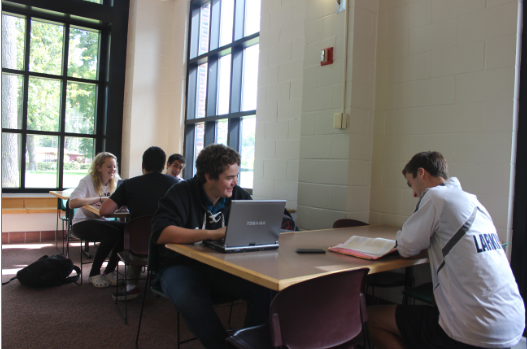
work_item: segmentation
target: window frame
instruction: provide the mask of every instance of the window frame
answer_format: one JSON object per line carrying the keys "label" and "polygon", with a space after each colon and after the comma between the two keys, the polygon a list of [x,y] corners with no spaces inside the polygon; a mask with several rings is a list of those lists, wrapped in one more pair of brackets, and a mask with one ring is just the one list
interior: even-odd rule
{"label": "window frame", "polygon": [[[15,1],[3,1],[2,14],[26,17],[26,26],[24,60],[24,70],[2,68],[2,73],[21,75],[24,79],[22,129],[2,128],[2,133],[21,134],[20,175],[20,188],[1,188],[4,193],[46,193],[52,190],[63,190],[64,168],[64,143],[67,137],[94,139],[94,155],[102,151],[108,151],[121,158],[121,149],[126,53],[128,23],[129,0],[103,0],[102,4],[88,2],[81,0],[17,0]],[[64,39],[62,69],[61,75],[54,75],[29,71],[30,37],[31,19],[47,21],[64,25]],[[30,77],[47,78],[61,81],[60,122],[59,132],[27,130],[28,94],[29,88],[28,84]],[[59,138],[57,158],[58,186],[49,188],[25,188],[26,162],[26,140],[28,134],[54,136]],[[67,76],[70,27],[77,27],[99,31],[98,78],[93,80]],[[88,83],[97,85],[94,127],[94,134],[85,134],[66,132],[66,110],[68,82]]]}
{"label": "window frame", "polygon": [[[243,65],[244,49],[259,43],[260,31],[244,37],[245,9],[245,0],[234,0],[233,33],[233,42],[219,47],[220,38],[221,0],[194,0],[190,3],[187,60],[185,127],[184,154],[188,162],[194,162],[195,136],[196,124],[204,123],[204,147],[215,142],[216,132],[216,122],[220,120],[228,120],[228,126],[227,145],[241,154],[242,128],[242,117],[257,115],[255,110],[242,111]],[[229,113],[217,115],[217,105],[219,65],[219,58],[231,54]],[[207,90],[205,102],[205,117],[196,119],[198,74],[198,67],[207,62]],[[200,8],[210,3],[209,30],[208,52],[199,55],[200,19]],[[194,166],[187,166],[184,171],[183,178],[188,179],[194,176]],[[253,190],[247,187],[248,192]]]}

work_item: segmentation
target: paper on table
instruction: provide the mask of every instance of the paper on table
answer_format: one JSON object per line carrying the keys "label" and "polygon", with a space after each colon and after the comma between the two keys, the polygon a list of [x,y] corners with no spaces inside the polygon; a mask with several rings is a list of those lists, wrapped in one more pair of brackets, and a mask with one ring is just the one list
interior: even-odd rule
{"label": "paper on table", "polygon": [[374,239],[365,237],[357,236],[353,236],[342,244],[340,244],[334,247],[344,248],[364,253],[369,255],[381,257],[387,254],[394,249],[395,245],[395,241],[387,239],[379,238]]}

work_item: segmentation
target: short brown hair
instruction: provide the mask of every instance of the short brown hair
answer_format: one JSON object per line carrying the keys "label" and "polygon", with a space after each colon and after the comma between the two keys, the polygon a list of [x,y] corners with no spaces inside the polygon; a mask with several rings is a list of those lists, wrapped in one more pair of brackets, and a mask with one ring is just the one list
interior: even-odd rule
{"label": "short brown hair", "polygon": [[201,150],[196,160],[196,168],[197,172],[196,174],[201,183],[205,183],[206,181],[205,174],[209,174],[211,179],[218,179],[220,174],[224,172],[230,165],[236,164],[241,165],[241,160],[240,155],[233,149],[221,144],[211,144]]}
{"label": "short brown hair", "polygon": [[408,172],[412,174],[415,179],[419,168],[423,168],[434,177],[441,177],[446,180],[448,177],[448,165],[442,154],[438,152],[432,151],[426,152],[421,152],[414,155],[411,160],[407,163],[402,172],[405,177]]}

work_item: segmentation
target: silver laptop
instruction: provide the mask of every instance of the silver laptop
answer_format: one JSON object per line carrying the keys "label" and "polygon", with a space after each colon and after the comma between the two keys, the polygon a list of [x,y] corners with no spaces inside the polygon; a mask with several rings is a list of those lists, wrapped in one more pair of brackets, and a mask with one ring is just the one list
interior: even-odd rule
{"label": "silver laptop", "polygon": [[228,223],[224,239],[218,241],[204,240],[203,245],[224,253],[233,253],[257,251],[271,250],[278,249],[278,240],[286,202],[285,200],[232,200],[228,219]]}

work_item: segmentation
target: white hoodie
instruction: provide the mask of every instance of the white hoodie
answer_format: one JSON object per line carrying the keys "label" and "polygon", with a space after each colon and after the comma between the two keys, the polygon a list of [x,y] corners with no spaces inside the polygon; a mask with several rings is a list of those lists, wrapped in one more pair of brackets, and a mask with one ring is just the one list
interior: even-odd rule
{"label": "white hoodie", "polygon": [[423,249],[428,248],[435,298],[440,313],[439,324],[450,338],[469,345],[487,348],[506,348],[516,345],[521,338],[525,325],[525,307],[504,251],[501,247],[497,233],[490,215],[475,195],[464,192],[457,178],[453,177],[438,186],[426,190],[421,196],[415,212],[405,223],[397,235],[398,252],[406,258],[417,254]]}

